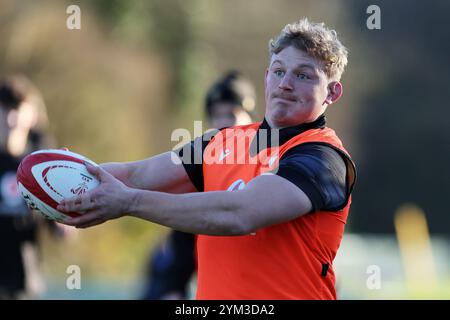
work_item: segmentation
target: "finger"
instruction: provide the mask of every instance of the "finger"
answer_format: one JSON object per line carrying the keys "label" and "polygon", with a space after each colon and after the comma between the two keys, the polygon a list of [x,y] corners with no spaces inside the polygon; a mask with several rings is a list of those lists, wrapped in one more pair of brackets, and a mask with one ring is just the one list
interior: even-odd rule
{"label": "finger", "polygon": [[89,173],[90,173],[96,177],[100,182],[104,182],[112,178],[112,175],[110,174],[100,166],[95,166],[90,163],[86,161],[84,163]]}
{"label": "finger", "polygon": [[96,219],[84,224],[77,225],[76,228],[81,229],[91,227],[102,224],[105,222],[106,222],[106,220],[100,219]]}
{"label": "finger", "polygon": [[63,199],[59,204],[56,209],[63,212],[81,212],[95,209],[98,207],[97,206],[94,199],[95,199],[93,195],[89,193],[86,193],[86,194],[79,196],[67,199]]}
{"label": "finger", "polygon": [[90,211],[90,212],[80,216],[72,218],[66,219],[64,222],[64,224],[77,227],[91,223],[97,220],[103,220],[101,216],[99,211]]}
{"label": "finger", "polygon": [[67,151],[68,151],[70,150],[66,147],[61,147],[60,150]]}
{"label": "finger", "polygon": [[88,214],[93,218],[89,218],[89,221],[85,222],[78,223],[76,227],[77,228],[86,228],[101,224],[102,224],[108,220],[106,219],[105,219],[102,213],[102,210],[92,210],[85,214],[88,215]]}

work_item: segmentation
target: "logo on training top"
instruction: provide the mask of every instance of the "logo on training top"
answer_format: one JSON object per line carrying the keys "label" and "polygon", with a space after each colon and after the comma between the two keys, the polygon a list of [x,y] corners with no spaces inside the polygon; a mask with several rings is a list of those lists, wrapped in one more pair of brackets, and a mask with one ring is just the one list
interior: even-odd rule
{"label": "logo on training top", "polygon": [[221,161],[225,158],[231,154],[231,153],[230,149],[224,149],[226,150],[222,150],[220,155],[219,157],[219,161]]}
{"label": "logo on training top", "polygon": [[227,191],[235,191],[244,189],[246,185],[245,182],[241,179],[239,179],[235,181],[227,188]]}
{"label": "logo on training top", "polygon": [[269,168],[272,167],[276,160],[277,160],[278,156],[276,155],[274,156],[272,156],[269,161],[268,166],[269,164]]}

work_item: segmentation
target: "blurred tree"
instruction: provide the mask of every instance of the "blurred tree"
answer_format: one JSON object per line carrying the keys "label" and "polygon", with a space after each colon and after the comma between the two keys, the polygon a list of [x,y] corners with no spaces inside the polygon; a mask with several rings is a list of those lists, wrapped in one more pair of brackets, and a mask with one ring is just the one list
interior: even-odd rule
{"label": "blurred tree", "polygon": [[158,50],[168,61],[170,65],[172,94],[170,106],[175,110],[186,105],[186,99],[191,99],[187,93],[190,87],[197,83],[189,72],[190,55],[198,39],[196,27],[196,20],[198,16],[194,14],[199,5],[199,0],[183,1],[179,0],[153,1],[146,1],[132,0],[128,1],[114,0],[97,0],[89,2],[96,10],[99,17],[107,23],[110,33],[136,45],[141,44],[154,50]]}
{"label": "blurred tree", "polygon": [[[208,13],[200,8],[205,3],[200,0],[184,1],[178,0],[154,1],[141,1],[137,0],[125,1],[116,0],[110,1],[98,0],[89,2],[105,25],[105,33],[133,47],[139,47],[157,53],[162,62],[165,66],[163,74],[153,72],[152,77],[156,79],[163,78],[167,83],[167,99],[155,122],[168,125],[158,125],[158,135],[168,139],[153,141],[155,151],[160,152],[167,150],[170,140],[170,134],[174,127],[181,126],[185,127],[190,123],[185,120],[198,120],[202,118],[202,114],[197,111],[201,109],[202,88],[206,86],[204,74],[208,71],[208,60],[199,47],[200,38],[199,29],[202,21]],[[152,113],[149,117],[156,117]]]}

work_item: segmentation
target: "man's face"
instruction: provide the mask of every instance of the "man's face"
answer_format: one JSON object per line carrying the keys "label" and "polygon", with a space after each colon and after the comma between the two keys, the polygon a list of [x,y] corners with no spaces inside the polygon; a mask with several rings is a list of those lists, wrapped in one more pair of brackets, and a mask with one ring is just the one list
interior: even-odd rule
{"label": "man's face", "polygon": [[37,110],[32,104],[26,103],[21,103],[18,109],[8,110],[0,104],[0,150],[7,150],[14,155],[18,155],[23,152],[26,145],[30,129],[36,125],[38,115]]}
{"label": "man's face", "polygon": [[325,110],[328,105],[340,98],[341,90],[338,95],[329,91],[334,91],[337,85],[342,90],[341,83],[329,80],[327,76],[324,72],[322,63],[318,60],[311,57],[303,51],[299,50],[292,46],[289,46],[277,54],[272,55],[269,67],[266,72],[265,85],[266,111],[265,116],[271,127],[281,128],[311,122],[317,119]]}
{"label": "man's face", "polygon": [[221,129],[219,128],[229,127],[237,125],[243,125],[251,123],[251,118],[248,113],[243,110],[240,106],[232,103],[226,102],[216,102],[213,107],[211,111],[211,115],[209,120],[211,127]]}

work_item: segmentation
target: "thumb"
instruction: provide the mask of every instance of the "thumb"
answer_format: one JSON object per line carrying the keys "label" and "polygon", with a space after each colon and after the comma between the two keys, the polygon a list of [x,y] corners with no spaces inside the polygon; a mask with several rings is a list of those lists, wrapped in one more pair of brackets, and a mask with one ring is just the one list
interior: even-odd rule
{"label": "thumb", "polygon": [[90,163],[86,161],[84,163],[86,167],[88,172],[95,176],[100,182],[104,182],[111,178],[111,176],[109,173],[99,166],[95,166]]}

